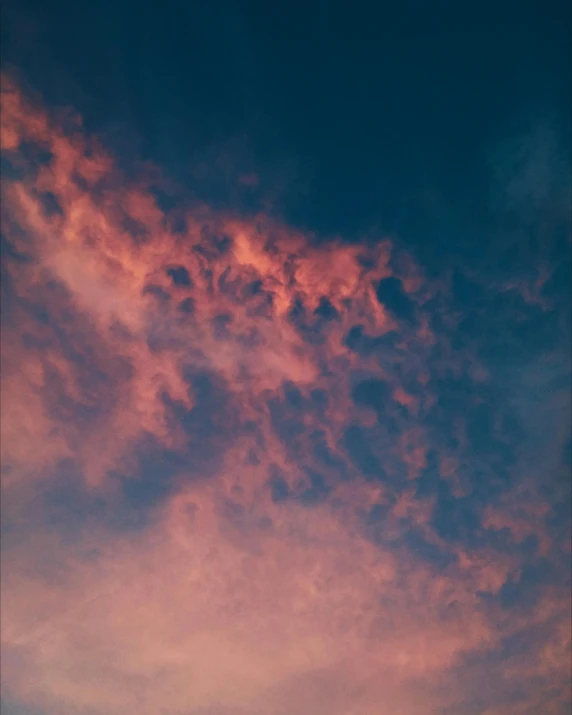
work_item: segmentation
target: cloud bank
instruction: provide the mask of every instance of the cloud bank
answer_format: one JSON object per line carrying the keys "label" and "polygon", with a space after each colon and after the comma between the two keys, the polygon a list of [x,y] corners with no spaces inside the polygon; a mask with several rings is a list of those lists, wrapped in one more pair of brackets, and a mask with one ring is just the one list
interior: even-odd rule
{"label": "cloud bank", "polygon": [[58,715],[271,715],[562,714],[570,708],[569,354],[552,336],[567,318],[553,292],[557,266],[483,286],[469,268],[429,279],[413,256],[391,241],[320,242],[268,215],[247,216],[180,199],[157,168],[145,165],[131,177],[73,113],[46,109],[7,76],[2,80],[3,246],[2,435],[2,697],[18,706]]}

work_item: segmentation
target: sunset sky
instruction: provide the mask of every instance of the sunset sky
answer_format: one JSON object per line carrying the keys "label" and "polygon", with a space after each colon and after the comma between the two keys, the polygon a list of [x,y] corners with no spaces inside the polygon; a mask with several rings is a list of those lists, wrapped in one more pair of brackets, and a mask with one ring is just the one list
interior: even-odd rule
{"label": "sunset sky", "polygon": [[571,202],[572,8],[562,0],[508,0],[468,3],[212,0],[129,1],[5,0],[2,8],[1,173],[1,696],[2,715],[570,715],[571,695],[571,384],[572,334]]}

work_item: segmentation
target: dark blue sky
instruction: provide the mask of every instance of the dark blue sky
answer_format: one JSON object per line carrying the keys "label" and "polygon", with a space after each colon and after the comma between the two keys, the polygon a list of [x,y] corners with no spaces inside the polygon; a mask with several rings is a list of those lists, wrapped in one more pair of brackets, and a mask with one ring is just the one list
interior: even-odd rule
{"label": "dark blue sky", "polygon": [[[427,250],[427,260],[463,253],[481,254],[485,242],[491,251],[491,164],[507,162],[500,149],[515,136],[533,134],[540,124],[555,135],[560,153],[569,160],[571,10],[565,0],[484,2],[473,5],[454,2],[348,3],[329,0],[263,2],[239,1],[136,3],[120,0],[93,3],[6,1],[4,11],[2,52],[5,63],[14,63],[50,100],[71,104],[82,112],[88,127],[111,134],[124,155],[149,156],[191,185],[190,169],[199,158],[208,162],[224,150],[263,175],[267,186],[274,186],[277,208],[291,221],[323,233],[354,234],[376,224]],[[230,189],[222,169],[194,190],[228,204]]]}

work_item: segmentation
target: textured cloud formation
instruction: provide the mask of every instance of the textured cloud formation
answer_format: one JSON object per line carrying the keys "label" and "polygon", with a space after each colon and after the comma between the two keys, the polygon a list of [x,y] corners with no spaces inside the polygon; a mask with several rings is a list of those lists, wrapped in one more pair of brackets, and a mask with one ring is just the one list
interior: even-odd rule
{"label": "textured cloud formation", "polygon": [[540,277],[517,274],[486,288],[467,270],[429,280],[414,258],[389,241],[319,242],[267,216],[232,215],[180,200],[156,168],[143,165],[135,178],[129,177],[72,113],[48,112],[5,76],[2,85],[3,212],[2,469],[2,692],[7,701],[49,714],[128,715],[358,715],[438,713],[499,715],[567,712],[570,706],[569,355],[558,340],[536,333],[539,323],[557,329],[566,318],[550,284],[558,268],[550,265]]}

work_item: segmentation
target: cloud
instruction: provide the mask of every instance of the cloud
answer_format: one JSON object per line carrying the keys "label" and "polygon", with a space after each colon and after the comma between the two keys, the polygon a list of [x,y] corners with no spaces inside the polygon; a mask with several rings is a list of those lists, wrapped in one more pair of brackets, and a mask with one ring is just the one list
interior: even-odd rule
{"label": "cloud", "polygon": [[[8,248],[3,268],[8,299],[3,313],[2,426],[3,512],[2,607],[3,691],[15,702],[50,713],[253,715],[476,712],[470,701],[478,679],[494,673],[495,685],[480,711],[527,712],[540,698],[555,710],[570,697],[562,660],[569,639],[568,584],[556,568],[566,556],[566,519],[556,511],[557,493],[542,488],[542,458],[531,467],[526,436],[542,430],[528,403],[508,399],[479,323],[446,279],[428,279],[419,265],[390,242],[326,243],[262,214],[251,217],[191,202],[168,211],[169,184],[156,169],[143,165],[136,179],[125,178],[114,159],[71,112],[62,117],[26,97],[7,76],[2,83],[2,151],[12,169],[3,187],[2,235]],[[502,284],[494,285],[498,324],[534,325],[543,309],[518,288],[515,302]],[[530,602],[518,591],[531,582],[535,593]],[[551,416],[563,399],[546,402]]]}

